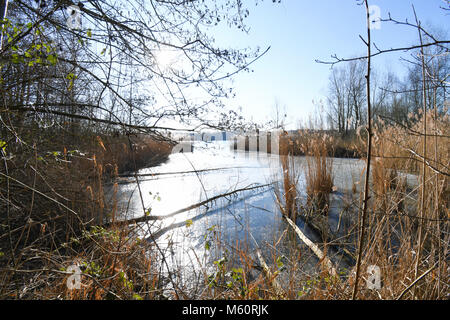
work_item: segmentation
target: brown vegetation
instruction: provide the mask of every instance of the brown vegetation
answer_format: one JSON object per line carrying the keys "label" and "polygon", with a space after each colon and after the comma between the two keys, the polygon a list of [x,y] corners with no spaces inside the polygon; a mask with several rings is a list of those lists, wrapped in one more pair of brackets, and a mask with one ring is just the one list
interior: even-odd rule
{"label": "brown vegetation", "polygon": [[292,144],[286,143],[285,144],[286,140],[283,140],[283,143],[280,143],[280,161],[282,170],[283,184],[283,193],[284,194],[280,195],[280,190],[277,189],[275,195],[276,195],[278,204],[284,215],[295,221],[296,221],[298,210],[298,199],[297,186],[299,175],[298,168],[296,168],[294,160],[292,157]]}
{"label": "brown vegetation", "polygon": [[[191,26],[209,24],[211,15],[197,14],[208,9],[206,4],[187,5],[155,1],[153,10],[146,10],[145,2],[138,4],[134,11],[110,10],[108,2],[84,7],[83,11],[98,28],[85,34],[70,28],[61,28],[61,21],[66,18],[61,2],[41,2],[37,11],[30,0],[12,4],[7,16],[4,0],[1,12],[2,21],[0,101],[1,124],[0,219],[0,299],[187,299],[190,293],[172,282],[172,275],[178,271],[167,268],[166,255],[153,239],[160,234],[150,229],[148,215],[117,224],[118,184],[113,181],[119,174],[158,164],[168,158],[172,145],[154,137],[131,135],[130,131],[156,132],[165,128],[155,126],[167,118],[216,127],[210,120],[210,108],[223,97],[228,97],[228,90],[218,82],[246,69],[260,54],[234,50],[219,50],[207,33],[197,32],[197,40],[192,42]],[[214,262],[215,273],[202,272],[204,289],[198,297],[205,299],[350,299],[448,299],[449,205],[450,119],[445,104],[449,70],[448,40],[439,40],[424,29],[416,15],[416,25],[390,18],[385,21],[418,29],[420,44],[409,47],[371,50],[369,1],[365,0],[368,38],[360,37],[369,49],[366,56],[342,59],[334,55],[331,64],[349,62],[347,69],[334,68],[330,77],[327,120],[330,131],[304,130],[281,136],[279,140],[283,187],[274,191],[280,210],[296,233],[318,258],[307,266],[300,263],[309,254],[294,241],[288,225],[278,239],[266,242],[270,254],[267,264],[260,246],[256,242],[256,257],[246,244],[227,245],[233,249],[234,265],[227,256]],[[331,157],[366,157],[365,185],[358,198],[344,204],[349,226],[338,236],[329,226],[330,194],[333,190],[333,161]],[[417,50],[404,82],[389,74],[378,84],[371,82],[371,58],[387,52]],[[171,70],[156,68],[158,61],[134,65],[144,54],[168,45],[180,54],[188,51],[193,73],[181,76]],[[230,2],[214,13],[245,30],[243,19],[236,19],[234,11],[244,12],[240,2]],[[306,205],[302,206],[297,185],[300,173],[294,155],[306,156]],[[323,243],[313,243],[295,227],[297,216],[322,235]],[[371,265],[379,267],[382,285],[374,290],[362,284]],[[200,84],[213,98],[209,104],[201,99],[184,99],[184,91]],[[340,268],[341,255],[332,262],[332,247],[358,259],[348,269]],[[68,290],[67,284],[74,275],[68,265],[81,268],[82,286],[76,291]],[[232,127],[241,123],[236,112],[221,113],[220,125]],[[154,92],[173,97],[166,108],[153,101]],[[230,196],[241,189],[210,198],[181,210],[196,208],[224,196]],[[280,256],[279,243],[290,242],[287,257]],[[106,201],[105,182],[113,186],[111,200]],[[275,128],[284,127],[276,105]],[[120,128],[129,134],[109,134],[111,128]],[[215,233],[211,245],[222,246],[220,237]],[[192,225],[191,219],[167,228]],[[105,49],[97,54],[90,49],[100,44]],[[145,229],[146,242],[139,238],[139,229]],[[146,92],[141,89],[150,84],[157,90]],[[123,23],[132,19],[140,30]],[[263,272],[254,276],[258,260]],[[244,150],[251,148],[248,136],[244,142]],[[158,13],[161,9],[168,14],[162,19]],[[166,297],[163,291],[168,288],[172,294]],[[230,66],[237,67],[235,72],[227,72]],[[144,14],[135,19],[135,10]],[[406,177],[417,179],[409,184]]]}
{"label": "brown vegetation", "polygon": [[[422,117],[416,117],[416,124],[410,127],[401,124],[388,125],[380,121],[375,129],[374,136],[373,160],[371,173],[370,192],[366,225],[365,245],[361,256],[361,268],[364,279],[368,278],[365,272],[371,264],[380,267],[382,285],[380,290],[369,290],[362,279],[358,293],[358,298],[367,299],[395,299],[399,298],[432,299],[444,299],[447,291],[448,263],[446,257],[449,242],[448,229],[449,182],[448,178],[449,138],[449,120],[447,114],[435,121],[432,113],[427,117],[429,134],[428,141],[429,154],[426,168],[428,179],[424,187],[420,179],[421,150],[423,146],[419,132],[423,125]],[[316,140],[311,140],[310,147],[304,146],[302,152],[308,155],[305,173],[308,202],[311,206],[314,200],[324,203],[333,186],[332,171],[332,159],[327,157],[334,143],[327,141],[326,135],[318,135]],[[325,298],[350,299],[354,280],[354,269],[347,273],[341,289],[327,287],[326,295],[318,285],[324,279],[318,276],[317,283],[306,298],[310,299]],[[297,214],[305,216],[305,212],[310,214],[305,221],[312,229],[324,234],[329,230],[327,220],[310,219],[321,212],[316,205],[315,210],[301,212],[308,207],[299,206]],[[358,240],[354,233],[359,222],[356,217],[359,203],[354,201],[350,208],[354,215],[353,226],[348,229],[347,239],[350,244],[340,246],[351,254]],[[424,231],[421,244],[421,258],[418,264],[418,276],[414,277],[418,237],[420,223]],[[421,189],[426,187],[423,216],[421,207],[422,199]],[[280,161],[284,172],[289,172],[286,168],[290,161]],[[291,184],[292,180],[285,174],[283,178],[285,184]],[[417,175],[417,182],[411,185],[411,174]],[[328,234],[328,241],[332,242],[336,235]],[[297,198],[299,194],[292,194],[289,198]],[[406,174],[410,175],[408,184]],[[281,207],[282,212],[287,211]]]}
{"label": "brown vegetation", "polygon": [[326,136],[326,138],[321,144],[325,143],[325,149],[327,157],[346,158],[359,158],[365,155],[365,151],[362,150],[362,143],[354,133],[344,136],[336,132],[324,130],[310,130],[304,129],[288,135],[280,136],[280,154],[281,152],[281,146],[285,144],[291,144],[292,155],[301,156],[310,155],[316,152],[315,147],[316,140]]}
{"label": "brown vegetation", "polygon": [[308,204],[313,206],[323,214],[326,214],[329,203],[329,195],[333,189],[333,160],[328,156],[332,139],[326,135],[322,136],[323,137],[317,136],[313,138],[305,153],[307,154],[307,165],[305,179],[306,177],[306,190],[308,197]]}
{"label": "brown vegetation", "polygon": [[[46,295],[41,291],[46,285],[48,271],[42,271],[43,276],[30,287],[27,278],[33,274],[28,270],[58,270],[63,266],[67,266],[67,261],[77,259],[88,254],[96,255],[109,245],[101,246],[92,231],[99,222],[114,219],[117,214],[115,191],[111,202],[105,202],[104,183],[121,172],[157,164],[167,158],[171,150],[172,145],[166,142],[158,142],[150,138],[137,138],[85,135],[81,150],[73,150],[65,147],[63,134],[59,134],[60,139],[44,140],[32,155],[24,144],[21,151],[6,146],[4,153],[17,155],[4,162],[6,170],[0,177],[2,188],[2,196],[7,201],[1,202],[1,210],[7,214],[1,216],[0,246],[1,250],[0,261],[3,267],[0,271],[0,297],[31,298],[35,292]],[[118,254],[113,260],[124,258],[126,255]],[[107,233],[118,233],[118,230],[102,230]],[[98,257],[108,259],[104,252]],[[101,263],[88,258],[89,263]],[[123,242],[120,247],[131,245]],[[131,141],[132,150],[126,141]]]}

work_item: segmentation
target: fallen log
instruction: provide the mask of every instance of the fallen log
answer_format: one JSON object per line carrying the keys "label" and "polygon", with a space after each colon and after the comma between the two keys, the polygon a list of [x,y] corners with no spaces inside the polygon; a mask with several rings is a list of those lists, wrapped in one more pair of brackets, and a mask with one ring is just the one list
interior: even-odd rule
{"label": "fallen log", "polygon": [[[214,209],[215,210],[211,211],[206,210],[205,212],[180,222],[170,224],[170,225],[160,229],[145,239],[147,240],[156,241],[157,239],[168,231],[181,227],[186,226],[193,223],[194,221],[199,220],[211,213],[212,213],[216,210],[221,210],[225,209],[228,205],[227,206]],[[240,199],[236,201],[241,201],[249,198],[240,198]],[[260,194],[261,193],[257,193],[251,196],[256,196]]]}
{"label": "fallen log", "polygon": [[323,262],[325,266],[332,276],[339,278],[338,274],[332,262],[314,242],[309,239],[291,219],[284,215],[282,215],[283,217],[294,230],[298,236],[313,252],[319,259],[319,260]]}
{"label": "fallen log", "polygon": [[112,222],[108,222],[102,225],[103,227],[107,227],[111,225],[120,226],[140,223],[150,221],[161,220],[169,218],[177,215],[184,212],[200,207],[218,199],[232,195],[240,192],[253,190],[255,189],[267,187],[272,184],[264,184],[266,185],[249,186],[231,191],[229,192],[212,197],[200,202],[184,208],[175,211],[169,214],[161,216],[151,215],[146,215],[141,217],[118,221]]}
{"label": "fallen log", "polygon": [[[258,168],[256,167],[236,166],[238,167],[227,167],[213,168],[207,169],[193,170],[187,171],[169,172],[149,173],[143,174],[139,174],[138,172],[137,176],[141,177],[152,176],[173,175],[178,174],[185,174],[196,173],[214,171],[224,170],[239,169]],[[118,177],[134,177],[137,175],[133,173],[126,173],[124,174],[119,174]],[[132,181],[130,182],[134,182],[136,181]]]}

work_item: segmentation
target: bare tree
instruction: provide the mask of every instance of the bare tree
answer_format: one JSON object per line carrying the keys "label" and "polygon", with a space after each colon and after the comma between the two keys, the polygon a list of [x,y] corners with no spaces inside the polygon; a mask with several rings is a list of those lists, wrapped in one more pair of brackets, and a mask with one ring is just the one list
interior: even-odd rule
{"label": "bare tree", "polygon": [[277,130],[278,129],[283,129],[285,128],[287,115],[286,109],[286,105],[282,104],[280,100],[276,98],[272,107],[272,112],[269,126],[273,129]]}
{"label": "bare tree", "polygon": [[367,129],[367,153],[365,174],[364,187],[363,204],[360,222],[359,245],[356,266],[356,270],[354,286],[352,295],[352,299],[355,299],[358,291],[358,286],[362,256],[364,245],[366,226],[366,220],[368,208],[369,194],[369,183],[371,163],[372,138],[373,134],[372,129],[372,114],[370,94],[371,94],[371,86],[370,86],[372,46],[371,42],[370,15],[368,0],[365,0],[364,3],[366,8],[367,22],[367,40],[365,40],[367,47],[367,72],[366,76],[367,106],[367,122],[368,120]]}

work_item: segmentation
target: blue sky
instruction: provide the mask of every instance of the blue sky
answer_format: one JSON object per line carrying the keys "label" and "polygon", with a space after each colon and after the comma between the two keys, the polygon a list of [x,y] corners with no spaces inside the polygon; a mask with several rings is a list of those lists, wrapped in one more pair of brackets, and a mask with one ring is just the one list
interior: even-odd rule
{"label": "blue sky", "polygon": [[[330,66],[316,63],[315,59],[328,60],[333,53],[341,57],[347,57],[363,54],[366,49],[358,35],[366,36],[365,7],[357,5],[357,0],[322,0],[318,1],[294,0],[282,0],[280,5],[267,0],[255,6],[253,1],[245,0],[251,13],[246,23],[251,28],[248,34],[221,26],[214,34],[218,45],[241,48],[249,46],[265,48],[271,45],[271,50],[262,58],[253,65],[254,73],[241,73],[233,79],[237,97],[229,103],[230,107],[242,106],[244,115],[257,121],[263,121],[269,117],[276,98],[285,105],[289,121],[294,127],[299,119],[306,119],[314,109],[312,99],[318,100],[326,95]],[[414,21],[412,3],[423,25],[428,25],[449,31],[450,15],[438,7],[445,3],[441,0],[372,0],[369,5],[377,5],[381,10],[381,18],[387,18],[389,11],[394,19],[401,20],[407,18],[410,22]],[[373,41],[381,48],[405,46],[417,43],[417,29],[383,22],[380,29],[374,29],[372,33]],[[382,72],[392,70],[401,75],[406,66],[398,61],[399,54],[389,54],[382,57],[377,57],[374,62],[376,70]],[[402,53],[407,57],[409,53]]]}

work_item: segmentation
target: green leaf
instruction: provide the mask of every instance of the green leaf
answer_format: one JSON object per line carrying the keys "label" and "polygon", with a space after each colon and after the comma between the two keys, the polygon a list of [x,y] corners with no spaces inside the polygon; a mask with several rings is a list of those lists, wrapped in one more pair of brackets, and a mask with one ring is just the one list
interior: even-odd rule
{"label": "green leaf", "polygon": [[134,294],[133,297],[133,299],[138,300],[143,300],[141,296],[138,294]]}
{"label": "green leaf", "polygon": [[5,141],[1,140],[0,141],[0,150],[4,152],[6,152],[6,147],[7,143]]}
{"label": "green leaf", "polygon": [[12,54],[12,63],[16,64],[20,62],[20,58],[18,54]]}
{"label": "green leaf", "polygon": [[87,30],[87,35],[89,38],[92,37],[92,30],[90,29]]}
{"label": "green leaf", "polygon": [[282,256],[280,257],[278,257],[276,261],[277,265],[277,267],[281,270],[285,269],[284,268],[284,264],[282,260],[283,259],[286,257]]}
{"label": "green leaf", "polygon": [[193,222],[190,218],[189,220],[186,221],[186,227],[188,228],[192,226]]}
{"label": "green leaf", "polygon": [[243,274],[243,269],[241,268],[233,268],[232,271],[237,274]]}
{"label": "green leaf", "polygon": [[282,260],[278,258],[277,260],[277,264],[278,268],[284,267],[282,266],[284,265],[283,262],[281,261]]}
{"label": "green leaf", "polygon": [[57,61],[57,60],[56,56],[52,55],[49,55],[47,58],[48,61],[51,65],[55,65]]}

